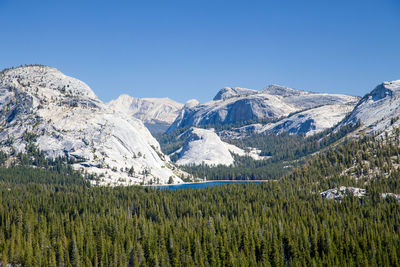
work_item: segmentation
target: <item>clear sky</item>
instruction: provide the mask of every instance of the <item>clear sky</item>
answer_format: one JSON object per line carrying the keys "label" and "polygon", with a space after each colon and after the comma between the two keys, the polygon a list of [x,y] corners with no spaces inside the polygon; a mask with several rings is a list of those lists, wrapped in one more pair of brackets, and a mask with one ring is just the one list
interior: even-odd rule
{"label": "clear sky", "polygon": [[219,89],[226,86],[235,86],[260,89],[271,83],[275,83],[304,90],[363,95],[382,81],[400,79],[400,0],[328,0],[222,1],[216,0],[148,1],[28,0],[0,0],[0,68],[34,63],[54,66],[64,73],[87,82],[102,101],[109,101],[124,93],[137,97],[168,97],[181,102],[194,98],[204,102],[212,99]]}

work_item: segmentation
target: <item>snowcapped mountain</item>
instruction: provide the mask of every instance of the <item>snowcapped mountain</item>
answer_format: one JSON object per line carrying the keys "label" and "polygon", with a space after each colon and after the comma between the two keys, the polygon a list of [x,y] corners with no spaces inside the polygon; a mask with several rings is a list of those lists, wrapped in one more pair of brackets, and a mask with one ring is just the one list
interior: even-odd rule
{"label": "snowcapped mountain", "polygon": [[242,156],[250,156],[257,160],[264,158],[258,155],[259,151],[255,149],[249,149],[249,151],[245,151],[242,149],[222,141],[213,129],[203,129],[192,127],[180,136],[178,138],[186,140],[183,146],[177,151],[172,154],[177,154],[178,158],[176,163],[179,165],[199,165],[203,164],[211,166],[222,165],[228,166],[234,164],[234,160],[232,153]]}
{"label": "snowcapped mountain", "polygon": [[168,128],[174,121],[178,115],[184,104],[179,103],[168,98],[137,98],[124,94],[114,100],[110,101],[107,105],[114,110],[125,113],[132,117],[136,118],[144,122],[146,126],[152,133],[156,133],[165,132]]}
{"label": "snowcapped mountain", "polygon": [[[261,91],[242,88],[224,88],[219,91],[212,101],[202,104],[197,104],[185,105],[174,122],[168,130],[169,133],[179,128],[195,126],[205,126],[235,124],[244,124],[253,121],[288,119],[280,124],[270,124],[260,132],[274,127],[275,132],[289,131],[295,133],[303,134],[314,133],[326,128],[330,128],[341,119],[345,117],[344,111],[349,112],[349,107],[353,107],[359,99],[356,97],[338,94],[314,93],[289,88],[277,85],[269,85]],[[305,114],[300,114],[294,122],[293,119],[286,118],[291,114],[308,110]],[[343,111],[335,109],[345,107]],[[320,107],[331,105],[325,109]],[[332,113],[323,113],[328,111],[335,111]],[[264,127],[264,124],[258,127]]]}
{"label": "snowcapped mountain", "polygon": [[379,85],[368,94],[361,99],[351,113],[339,126],[357,122],[358,120],[361,124],[359,130],[367,133],[380,133],[384,131],[391,131],[395,127],[399,128],[400,124],[399,118],[400,112],[400,80],[395,80],[397,81],[385,82]]}
{"label": "snowcapped mountain", "polygon": [[24,151],[28,143],[32,142],[50,157],[66,156],[78,160],[74,167],[98,175],[100,179],[99,183],[105,185],[150,183],[167,183],[171,176],[177,184],[182,181],[178,176],[179,170],[174,167],[166,156],[162,154],[158,143],[140,120],[126,116],[126,114],[109,109],[107,105],[101,102],[86,84],[76,79],[66,76],[54,68],[43,66],[27,66],[3,70],[0,75],[0,119],[1,123],[0,136],[1,150],[6,151]]}

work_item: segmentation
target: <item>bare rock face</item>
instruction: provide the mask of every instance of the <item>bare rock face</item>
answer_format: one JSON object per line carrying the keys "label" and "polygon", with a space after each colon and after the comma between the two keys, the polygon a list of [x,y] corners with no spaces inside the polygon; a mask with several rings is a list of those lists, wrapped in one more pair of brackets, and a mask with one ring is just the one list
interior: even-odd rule
{"label": "bare rock face", "polygon": [[308,94],[308,92],[303,91],[290,88],[284,86],[273,84],[271,85],[269,85],[262,90],[263,93],[269,94],[283,96],[281,97],[298,96]]}
{"label": "bare rock face", "polygon": [[398,128],[400,125],[399,117],[400,111],[400,80],[395,80],[397,81],[385,82],[379,85],[368,94],[361,99],[351,113],[339,126],[355,123],[359,121],[361,125],[359,129],[360,132],[369,133],[382,133],[386,131],[390,131],[394,128]]}
{"label": "bare rock face", "polygon": [[160,133],[165,132],[168,128],[174,121],[178,115],[184,104],[179,103],[168,98],[138,98],[132,97],[128,95],[122,95],[115,100],[110,101],[107,105],[114,110],[126,113],[127,115],[140,120],[144,122],[145,126],[148,128],[151,133]]}
{"label": "bare rock face", "polygon": [[[9,151],[13,149],[24,152],[28,142],[32,142],[48,156],[54,158],[60,156],[65,156],[77,159],[78,163],[73,167],[99,176],[97,183],[104,185],[123,185],[145,183],[167,183],[171,176],[177,184],[182,181],[178,177],[179,171],[171,163],[168,157],[162,154],[159,145],[141,121],[130,117],[121,112],[116,112],[100,101],[90,88],[83,82],[65,75],[53,68],[45,66],[26,66],[2,71],[0,75],[0,121],[2,126],[0,130],[0,142],[2,151]],[[27,136],[32,137],[29,141]]]}
{"label": "bare rock face", "polygon": [[[365,189],[353,187],[339,186],[341,187],[333,188],[329,189],[320,193],[321,198],[324,199],[334,200],[341,201],[346,195],[350,195],[354,197],[362,198],[362,197],[366,196],[367,192],[367,190]],[[391,198],[395,200],[396,201],[400,201],[400,195],[392,193],[382,193],[379,195],[383,198]]]}
{"label": "bare rock face", "polygon": [[[220,90],[214,98],[214,100],[203,104],[184,106],[182,110],[174,122],[168,130],[168,133],[180,128],[202,126],[210,127],[231,124],[244,124],[249,123],[246,127],[253,121],[262,121],[269,120],[278,122],[275,124],[260,125],[260,132],[270,131],[276,133],[288,132],[295,134],[313,134],[322,130],[332,127],[346,116],[356,104],[359,98],[346,95],[335,94],[313,93],[289,88],[277,85],[269,85],[261,91],[242,88],[231,88],[227,87]],[[304,112],[303,117],[299,116],[295,119],[292,114]],[[322,113],[329,111],[329,113]]]}
{"label": "bare rock face", "polygon": [[230,98],[237,97],[253,95],[259,93],[257,90],[250,89],[244,88],[235,87],[233,88],[229,87],[225,87],[220,90],[214,98],[213,100],[215,101],[220,100],[225,100]]}
{"label": "bare rock face", "polygon": [[249,156],[257,160],[262,159],[266,157],[259,156],[260,150],[248,148],[247,151],[222,141],[219,136],[215,133],[213,129],[204,129],[192,127],[186,131],[180,136],[178,138],[185,140],[184,145],[177,151],[172,154],[177,154],[178,158],[176,163],[179,165],[201,165],[203,164],[211,166],[223,165],[228,166],[234,164],[234,158],[232,154],[235,154],[241,156]]}
{"label": "bare rock face", "polygon": [[292,114],[287,117],[275,122],[264,124],[253,124],[222,131],[218,134],[225,138],[229,138],[233,139],[242,138],[254,134],[262,134],[266,133],[271,134],[279,134],[286,133],[299,135],[310,136],[328,129],[342,121],[354,108],[353,104],[339,104],[325,105]]}
{"label": "bare rock face", "polygon": [[364,197],[366,194],[366,189],[351,187],[339,186],[341,187],[329,189],[320,193],[320,196],[324,199],[328,199],[339,200],[343,199],[346,195],[347,194],[349,194],[359,198]]}
{"label": "bare rock face", "polygon": [[185,107],[177,118],[168,130],[170,132],[178,128],[194,126],[215,125],[221,125],[239,123],[259,119],[276,118],[287,115],[291,112],[297,111],[297,109],[281,101],[278,97],[272,95],[256,94],[252,95],[233,97],[208,102],[204,104],[200,104],[193,107]]}

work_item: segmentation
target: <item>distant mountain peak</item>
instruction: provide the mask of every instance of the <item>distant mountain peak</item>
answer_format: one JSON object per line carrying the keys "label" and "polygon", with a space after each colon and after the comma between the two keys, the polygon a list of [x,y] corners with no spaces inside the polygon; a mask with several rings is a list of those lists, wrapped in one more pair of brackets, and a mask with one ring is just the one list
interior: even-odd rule
{"label": "distant mountain peak", "polygon": [[190,99],[192,100],[189,100],[185,103],[184,108],[189,108],[189,109],[199,105],[200,103],[199,101],[195,99]]}
{"label": "distant mountain peak", "polygon": [[177,116],[184,105],[168,98],[138,98],[123,94],[116,99],[111,101],[107,105],[112,109],[124,113],[131,117],[138,119],[144,122],[147,128],[153,133],[158,133],[163,132],[170,126]]}
{"label": "distant mountain peak", "polygon": [[359,132],[366,130],[366,133],[381,133],[385,131],[390,131],[395,127],[399,127],[400,125],[398,118],[400,111],[400,80],[393,81],[384,82],[375,87],[372,91],[364,96],[358,103],[352,112],[338,127],[351,123],[355,123],[359,121],[361,124]]}
{"label": "distant mountain peak", "polygon": [[275,84],[270,84],[272,85],[269,85],[262,90],[263,93],[280,96],[286,97],[291,96],[296,96],[310,93],[301,90],[293,89],[288,87]]}
{"label": "distant mountain peak", "polygon": [[392,81],[387,81],[383,82],[383,85],[387,88],[391,89],[392,90],[400,90],[400,80],[394,80]]}
{"label": "distant mountain peak", "polygon": [[213,100],[215,101],[220,100],[225,100],[234,97],[246,96],[253,95],[259,93],[259,91],[251,89],[236,87],[225,87],[221,89],[220,89],[216,95]]}
{"label": "distant mountain peak", "polygon": [[127,94],[122,94],[115,100],[124,101],[128,100],[132,100],[135,98]]}
{"label": "distant mountain peak", "polygon": [[371,96],[374,101],[387,97],[385,96],[392,96],[394,92],[395,93],[398,94],[400,91],[400,80],[396,80],[394,81],[386,81],[380,84],[371,91],[367,96]]}

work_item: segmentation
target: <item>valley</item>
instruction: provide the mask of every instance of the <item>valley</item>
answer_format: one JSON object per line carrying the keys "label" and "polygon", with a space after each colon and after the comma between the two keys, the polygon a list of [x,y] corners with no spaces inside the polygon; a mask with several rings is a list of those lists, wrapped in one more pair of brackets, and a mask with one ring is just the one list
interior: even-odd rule
{"label": "valley", "polygon": [[307,92],[276,85],[268,86],[261,91],[239,88],[222,88],[212,101],[202,104],[194,100],[181,104],[170,99],[136,98],[124,95],[108,103],[103,103],[86,84],[47,66],[31,65],[3,70],[0,76],[1,127],[0,132],[0,263],[26,266],[294,266],[351,265],[398,266],[400,199],[400,127],[397,114],[399,81],[384,82],[362,98],[350,96]]}
{"label": "valley", "polygon": [[202,104],[194,99],[182,104],[167,98],[148,98],[142,99],[124,95],[108,103],[103,103],[85,83],[65,75],[53,68],[39,65],[32,65],[2,70],[1,75],[1,116],[2,126],[0,133],[1,150],[12,158],[15,153],[26,153],[28,147],[33,146],[51,159],[65,157],[74,169],[91,176],[91,183],[98,185],[140,185],[178,183],[207,179],[214,180],[275,180],[301,166],[316,154],[358,136],[391,134],[400,126],[397,117],[397,96],[400,86],[398,81],[382,83],[363,98],[345,95],[308,92],[277,85],[270,85],[261,90],[226,87],[218,91],[212,101]]}
{"label": "valley", "polygon": [[400,1],[208,1],[59,1],[0,0],[1,41],[0,80],[0,267],[376,267],[400,266]]}

